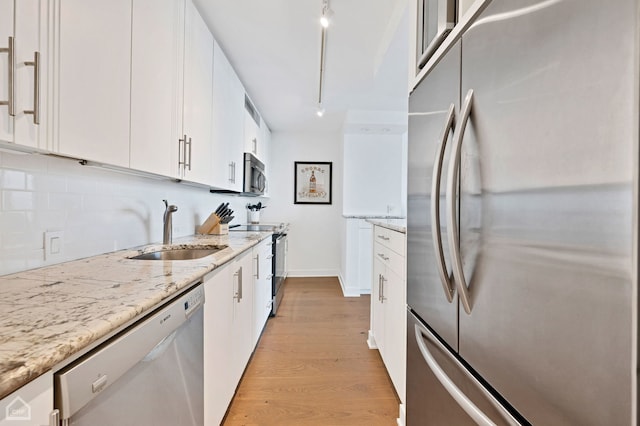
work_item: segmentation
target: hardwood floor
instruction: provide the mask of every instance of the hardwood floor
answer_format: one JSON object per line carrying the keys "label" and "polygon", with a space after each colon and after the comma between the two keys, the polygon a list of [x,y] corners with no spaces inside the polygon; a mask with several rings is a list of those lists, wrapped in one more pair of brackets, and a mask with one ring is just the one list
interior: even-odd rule
{"label": "hardwood floor", "polygon": [[223,424],[227,426],[242,425],[396,425],[399,402],[378,352],[368,349],[366,341],[369,327],[369,311],[370,297],[344,298],[337,278],[287,278],[285,295],[276,317],[269,319],[260,341],[243,377]]}

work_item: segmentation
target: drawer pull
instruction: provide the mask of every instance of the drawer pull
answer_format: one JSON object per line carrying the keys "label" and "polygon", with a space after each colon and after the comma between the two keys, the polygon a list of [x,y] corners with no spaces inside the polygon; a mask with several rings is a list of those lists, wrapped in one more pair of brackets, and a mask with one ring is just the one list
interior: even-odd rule
{"label": "drawer pull", "polygon": [[385,241],[389,241],[390,239],[390,238],[383,235],[380,235],[376,236],[380,239],[381,239]]}
{"label": "drawer pull", "polygon": [[388,261],[390,258],[381,253],[376,254],[385,261]]}

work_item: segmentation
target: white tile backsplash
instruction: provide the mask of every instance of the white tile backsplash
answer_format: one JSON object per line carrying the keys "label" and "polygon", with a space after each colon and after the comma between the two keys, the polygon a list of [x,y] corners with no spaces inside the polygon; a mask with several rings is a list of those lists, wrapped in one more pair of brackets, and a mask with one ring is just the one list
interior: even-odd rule
{"label": "white tile backsplash", "polygon": [[[234,223],[246,223],[245,205],[259,199],[208,193],[207,189],[177,183],[170,180],[160,180],[120,173],[105,169],[79,165],[77,161],[51,156],[15,154],[3,150],[0,154],[0,275],[21,271],[51,264],[161,241],[164,207],[163,198],[179,207],[173,218],[173,238],[194,234],[195,230],[221,202],[228,202],[236,212]],[[44,262],[44,231],[64,231],[63,256],[52,262]]]}

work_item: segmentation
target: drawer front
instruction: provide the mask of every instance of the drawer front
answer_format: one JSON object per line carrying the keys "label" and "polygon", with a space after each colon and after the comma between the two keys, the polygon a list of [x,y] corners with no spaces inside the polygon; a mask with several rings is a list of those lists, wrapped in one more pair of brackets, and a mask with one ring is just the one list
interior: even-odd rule
{"label": "drawer front", "polygon": [[379,260],[388,268],[395,272],[399,276],[404,278],[404,268],[405,258],[399,254],[387,247],[376,241],[374,245],[374,257]]}
{"label": "drawer front", "polygon": [[406,255],[405,254],[405,234],[379,226],[374,226],[374,241],[378,242],[383,245],[389,248],[402,256]]}

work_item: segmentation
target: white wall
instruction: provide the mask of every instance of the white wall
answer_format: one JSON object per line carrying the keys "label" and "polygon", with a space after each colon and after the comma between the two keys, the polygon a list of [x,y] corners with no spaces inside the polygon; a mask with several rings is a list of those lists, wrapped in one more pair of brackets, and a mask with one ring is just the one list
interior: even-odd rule
{"label": "white wall", "polygon": [[[79,165],[76,161],[40,155],[28,155],[0,152],[0,275],[24,270],[112,251],[162,241],[164,198],[179,207],[173,218],[173,238],[194,234],[195,230],[222,201],[230,202],[230,207],[236,211],[236,219],[231,223],[246,223],[246,203],[265,199],[212,194],[205,188],[198,188],[166,180],[157,180]],[[45,262],[43,233],[49,230],[62,230],[64,234],[63,254],[58,258]]]}
{"label": "white wall", "polygon": [[402,216],[405,202],[401,189],[404,180],[403,169],[403,134],[344,134],[344,160],[345,174],[343,200],[343,214],[358,216],[374,215],[383,216],[389,215]]}
{"label": "white wall", "polygon": [[[302,133],[276,132],[272,135],[272,143],[270,163],[270,199],[263,202],[269,207],[261,212],[261,222],[290,222],[288,267],[290,276],[338,276],[340,271],[341,257],[341,239],[344,234],[344,224],[342,216],[342,185],[343,181],[342,170],[342,133]],[[332,184],[333,192],[331,205],[314,205],[294,204],[294,161],[323,161],[332,162],[333,179]]]}

